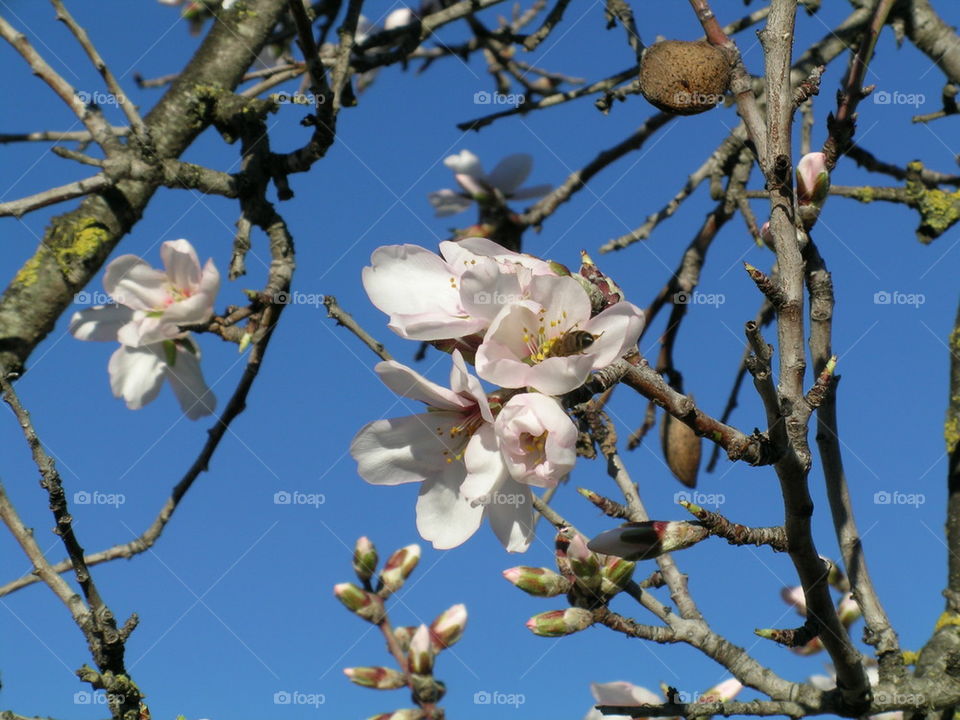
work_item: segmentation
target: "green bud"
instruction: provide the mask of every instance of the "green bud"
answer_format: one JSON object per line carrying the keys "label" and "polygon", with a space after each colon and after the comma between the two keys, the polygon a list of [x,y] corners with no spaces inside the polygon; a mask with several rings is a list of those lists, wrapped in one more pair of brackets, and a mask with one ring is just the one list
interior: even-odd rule
{"label": "green bud", "polygon": [[546,637],[558,637],[572,634],[583,630],[592,625],[594,621],[592,612],[584,609],[571,607],[565,610],[557,610],[545,612],[534,616],[526,623],[526,627],[535,634]]}
{"label": "green bud", "polygon": [[411,640],[418,628],[417,626],[402,626],[393,628],[393,634],[401,650],[405,653],[409,650]]}
{"label": "green bud", "polygon": [[357,576],[361,582],[367,582],[373,575],[376,570],[378,559],[378,555],[375,547],[371,541],[365,536],[358,538],[355,547],[353,557],[353,568]]}
{"label": "green bud", "polygon": [[420,703],[436,703],[440,701],[446,693],[446,689],[444,683],[436,680],[430,674],[424,675],[415,673],[411,673],[410,677],[413,697]]}
{"label": "green bud", "polygon": [[523,566],[519,566],[503,571],[503,576],[510,582],[520,589],[534,596],[543,597],[552,597],[568,592],[571,587],[571,582],[559,574],[548,569]]}
{"label": "green bud", "polygon": [[464,633],[467,620],[467,611],[465,605],[457,604],[442,613],[434,620],[429,629],[432,644],[435,651],[446,649],[456,643]]}
{"label": "green bud", "polygon": [[376,594],[365,591],[351,583],[341,583],[334,586],[334,592],[338,599],[350,610],[362,618],[376,624],[382,621],[385,615],[383,599]]}
{"label": "green bud", "polygon": [[386,690],[402,688],[407,684],[404,674],[391,668],[383,667],[354,667],[344,669],[344,673],[351,681],[360,686]]}
{"label": "green bud", "polygon": [[630,582],[635,566],[634,562],[615,556],[608,556],[601,571],[602,580],[601,587],[601,591],[607,595],[613,595],[619,592]]}
{"label": "green bud", "polygon": [[412,544],[398,550],[391,555],[380,574],[380,586],[378,592],[384,598],[400,589],[418,564],[421,552],[420,545]]}

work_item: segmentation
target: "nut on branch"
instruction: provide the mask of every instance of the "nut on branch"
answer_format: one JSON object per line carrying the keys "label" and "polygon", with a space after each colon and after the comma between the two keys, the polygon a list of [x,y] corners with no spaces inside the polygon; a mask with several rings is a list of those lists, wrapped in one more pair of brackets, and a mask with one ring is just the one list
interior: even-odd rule
{"label": "nut on branch", "polygon": [[723,50],[705,41],[692,41],[666,40],[655,44],[645,50],[640,67],[639,82],[642,95],[658,109],[682,115],[694,115],[710,110],[722,101],[731,79],[731,67]]}

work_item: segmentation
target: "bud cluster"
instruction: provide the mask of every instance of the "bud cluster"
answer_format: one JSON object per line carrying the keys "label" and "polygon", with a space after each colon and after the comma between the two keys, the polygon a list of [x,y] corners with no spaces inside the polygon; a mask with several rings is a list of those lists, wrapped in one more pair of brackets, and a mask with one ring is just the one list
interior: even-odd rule
{"label": "bud cluster", "polygon": [[353,568],[363,587],[347,582],[334,585],[334,594],[351,612],[369,622],[379,625],[388,638],[388,644],[401,667],[397,669],[383,666],[366,666],[345,668],[344,673],[355,684],[376,690],[410,689],[414,700],[421,708],[399,710],[374,716],[381,720],[416,720],[427,716],[425,710],[441,700],[445,693],[445,685],[433,677],[435,659],[439,652],[454,645],[463,636],[467,620],[467,610],[464,604],[454,605],[438,615],[430,625],[391,627],[384,604],[385,600],[402,587],[419,562],[420,546],[413,544],[395,551],[380,570],[375,591],[372,582],[377,573],[378,554],[374,545],[366,536],[356,541],[352,562]]}

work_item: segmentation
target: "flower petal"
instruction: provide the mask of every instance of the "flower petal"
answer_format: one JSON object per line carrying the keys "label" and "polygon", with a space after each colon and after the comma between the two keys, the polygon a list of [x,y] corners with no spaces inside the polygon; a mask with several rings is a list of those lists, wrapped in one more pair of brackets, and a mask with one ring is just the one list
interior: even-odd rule
{"label": "flower petal", "polygon": [[422,481],[427,478],[446,471],[448,465],[457,463],[447,463],[447,458],[460,452],[460,446],[453,447],[449,440],[449,431],[459,420],[459,414],[440,411],[372,422],[360,430],[351,443],[350,452],[358,465],[358,472],[363,479],[372,484],[391,485]]}
{"label": "flower petal", "polygon": [[445,217],[457,214],[470,208],[474,200],[450,189],[441,189],[441,190],[429,193],[428,200],[434,209],[436,217]]}
{"label": "flower petal", "polygon": [[166,274],[149,266],[145,261],[135,255],[123,255],[112,261],[106,268],[103,281],[105,289],[116,302],[136,310],[149,311],[163,309],[172,299],[169,289],[169,282]]}
{"label": "flower petal", "polygon": [[486,423],[471,436],[464,455],[464,464],[467,474],[460,491],[471,501],[481,501],[492,492],[496,491],[502,481],[508,477],[507,468],[503,461],[497,436],[493,425]]}
{"label": "flower petal", "polygon": [[592,345],[586,350],[586,354],[593,358],[593,369],[598,369],[609,365],[629,350],[635,348],[644,324],[644,312],[631,303],[622,301],[609,307],[583,325],[584,330],[593,334],[596,338]]}
{"label": "flower petal", "polygon": [[188,418],[194,420],[213,413],[217,403],[215,395],[208,387],[203,377],[198,356],[178,344],[173,366],[165,364],[164,371],[181,407]]}
{"label": "flower petal", "polygon": [[451,370],[450,383],[451,389],[462,399],[472,398],[475,404],[479,408],[482,418],[489,424],[495,420],[489,406],[489,401],[480,381],[468,371],[465,360],[459,350],[454,350],[451,355],[453,363]]}
{"label": "flower petal", "polygon": [[537,185],[518,189],[511,193],[510,198],[516,200],[539,198],[546,195],[553,190],[553,186],[548,184]]}
{"label": "flower petal", "polygon": [[529,488],[507,477],[498,488],[494,501],[487,505],[487,516],[491,527],[508,552],[525,552],[532,541],[534,533],[533,495]]}
{"label": "flower petal", "polygon": [[510,155],[502,159],[488,176],[489,183],[499,189],[506,196],[510,196],[528,177],[532,169],[533,159],[531,155],[524,153]]}
{"label": "flower petal", "polygon": [[94,306],[77,312],[71,318],[68,330],[76,338],[80,340],[99,341],[116,341],[118,330],[132,319],[133,312],[130,308],[119,305]]}
{"label": "flower petal", "polygon": [[199,287],[201,272],[199,260],[195,250],[190,242],[184,239],[179,239],[172,241],[167,241],[161,244],[160,254],[166,270],[166,274],[172,285],[177,288],[192,291]]}
{"label": "flower petal", "polygon": [[112,355],[108,364],[111,388],[115,396],[124,398],[129,409],[139,409],[156,398],[162,385],[164,363],[155,346],[138,348],[120,346]]}
{"label": "flower petal", "polygon": [[383,383],[394,392],[404,397],[423,402],[431,407],[458,412],[470,407],[470,403],[458,395],[456,391],[441,386],[429,380],[410,368],[398,362],[391,360],[378,363],[375,367],[375,371]]}
{"label": "flower petal", "polygon": [[441,474],[433,476],[424,482],[416,505],[417,527],[422,537],[430,541],[435,549],[449,549],[460,545],[472,536],[480,526],[485,508],[481,505],[474,506],[460,491],[460,486],[464,478],[464,468],[462,464],[452,463]]}
{"label": "flower petal", "polygon": [[484,179],[485,175],[479,158],[469,150],[465,149],[458,154],[449,156],[443,160],[444,165],[456,173],[466,174],[480,179]]}

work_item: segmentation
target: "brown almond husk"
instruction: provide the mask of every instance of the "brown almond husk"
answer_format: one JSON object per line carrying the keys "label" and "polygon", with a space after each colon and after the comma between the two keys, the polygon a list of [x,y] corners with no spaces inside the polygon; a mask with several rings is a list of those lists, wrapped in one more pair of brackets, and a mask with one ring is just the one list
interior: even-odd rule
{"label": "brown almond husk", "polygon": [[675,477],[685,486],[689,488],[695,488],[697,480],[701,458],[701,440],[691,428],[665,411],[662,414],[660,430],[661,442],[664,456],[668,466]]}
{"label": "brown almond husk", "polygon": [[645,50],[641,62],[639,78],[640,89],[645,98],[656,107],[664,111],[684,115],[698,114],[711,109],[721,102],[730,84],[731,74],[730,63],[722,50],[706,41],[665,40],[654,44]]}

